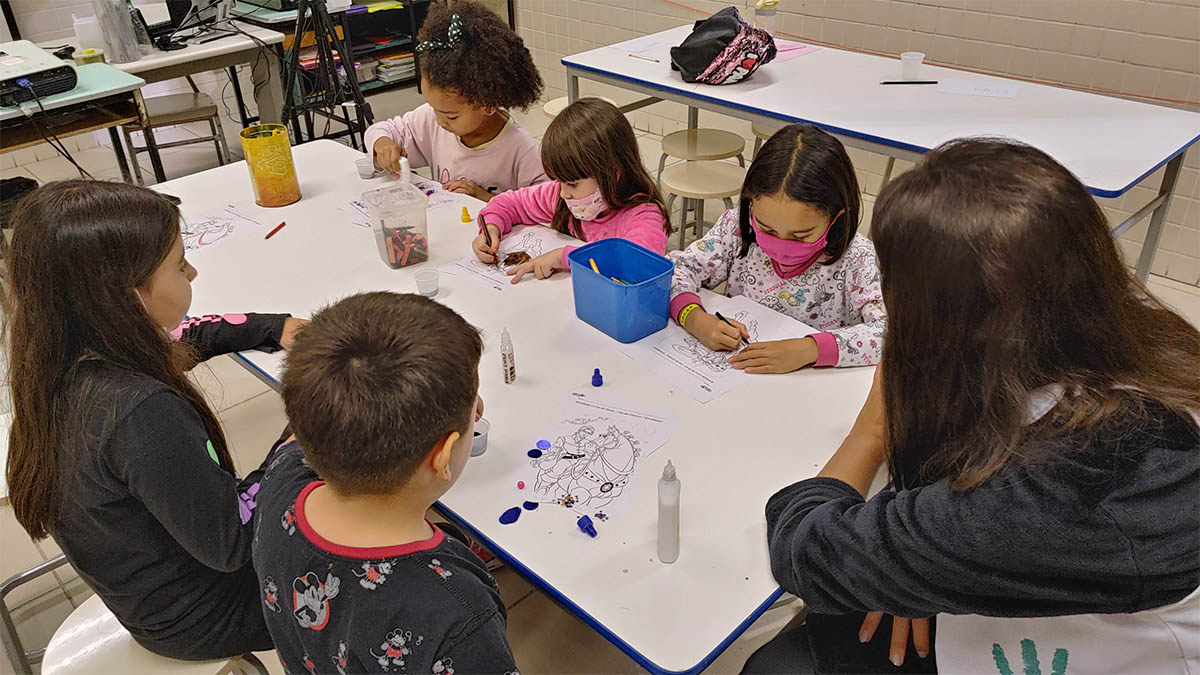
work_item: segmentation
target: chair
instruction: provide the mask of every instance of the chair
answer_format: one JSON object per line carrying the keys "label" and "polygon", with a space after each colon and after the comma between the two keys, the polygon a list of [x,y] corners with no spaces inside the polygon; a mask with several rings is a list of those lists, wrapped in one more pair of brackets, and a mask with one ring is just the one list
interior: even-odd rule
{"label": "chair", "polygon": [[778,131],[784,125],[768,125],[755,122],[752,125],[752,132],[756,139],[752,156],[756,157],[763,143]]}
{"label": "chair", "polygon": [[[543,111],[546,116],[553,120],[568,104],[568,98],[564,96],[553,99],[547,102],[543,106]],[[590,98],[598,98],[615,106],[619,107],[613,99],[601,96],[593,96]]]}
{"label": "chair", "polygon": [[[192,89],[192,93],[181,93],[145,98],[149,128],[154,129],[161,127],[208,120],[212,135],[164,143],[157,143],[157,148],[162,149],[210,141],[215,145],[219,164],[224,165],[229,161],[229,155],[221,125],[218,107],[209,96],[201,92],[191,77],[187,75],[186,80]],[[144,127],[137,122],[121,126],[135,176],[139,185],[145,184],[137,157],[138,153],[151,151],[145,146],[134,146],[131,133],[144,131]]]}
{"label": "chair", "polygon": [[[26,651],[21,641],[6,598],[17,588],[53,571],[68,563],[66,556],[61,554],[56,557],[16,574],[0,583],[0,641],[12,667],[14,673],[31,673],[32,665],[42,661],[44,649]],[[11,415],[5,413],[3,435],[7,440],[7,428],[11,421]]]}
{"label": "chair", "polygon": [[658,172],[660,187],[666,161],[669,156],[688,161],[712,161],[736,157],[740,166],[745,167],[744,151],[745,147],[745,139],[740,135],[729,131],[707,128],[681,130],[668,134],[662,138],[662,151]]}
{"label": "chair", "polygon": [[159,656],[140,646],[97,596],[92,596],[70,614],[54,634],[46,648],[41,671],[43,675],[89,675],[97,673],[120,673],[130,675],[224,675],[228,673],[268,673],[265,667],[253,654],[209,661],[182,661]]}
{"label": "chair", "polygon": [[666,204],[669,214],[676,198],[683,198],[683,205],[679,228],[679,248],[684,249],[689,205],[695,212],[694,231],[697,237],[703,235],[704,217],[704,199],[722,199],[727,209],[733,207],[732,198],[740,194],[745,174],[745,169],[731,163],[722,161],[694,161],[678,163],[666,168],[660,175],[662,190],[667,199]]}

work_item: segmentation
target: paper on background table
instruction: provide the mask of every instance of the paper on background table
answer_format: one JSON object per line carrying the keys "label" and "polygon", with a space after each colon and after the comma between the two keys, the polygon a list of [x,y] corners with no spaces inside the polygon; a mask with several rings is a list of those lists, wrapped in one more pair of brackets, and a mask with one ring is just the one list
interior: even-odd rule
{"label": "paper on background table", "polygon": [[[541,502],[545,511],[561,516],[564,510],[574,519],[586,514],[597,524],[625,508],[624,491],[633,481],[657,477],[653,467],[646,468],[645,461],[669,440],[674,430],[674,420],[656,412],[637,409],[613,397],[593,392],[573,392],[564,403],[555,422],[548,424],[545,436],[528,439],[528,448],[506,449],[524,455],[536,448],[539,439],[550,442],[550,449],[539,449],[540,457],[529,457],[511,477],[517,503],[527,500]],[[545,516],[539,512],[521,516],[526,520]],[[515,488],[519,480],[527,485],[523,490]],[[502,504],[501,511],[510,507]]]}
{"label": "paper on background table", "polygon": [[[524,252],[533,258],[563,246],[563,242],[556,231],[544,226],[536,225],[522,225],[514,228],[502,239],[497,254],[502,264],[495,265],[482,262],[472,253],[442,268],[446,272],[465,277],[488,289],[501,291],[512,286],[512,278],[505,273],[515,265],[503,265],[504,257],[515,252]],[[525,283],[531,276],[519,283]]]}
{"label": "paper on background table", "polygon": [[1018,83],[989,80],[973,79],[951,79],[941,81],[936,90],[941,93],[960,95],[1008,98],[1016,98]]}
{"label": "paper on background table", "polygon": [[612,48],[631,53],[640,54],[660,46],[666,45],[668,43],[657,36],[652,35],[627,41],[619,44],[611,45]]}
{"label": "paper on background table", "polygon": [[[760,375],[751,375],[733,368],[727,361],[735,352],[716,352],[709,349],[673,321],[669,321],[666,328],[637,342],[620,345],[619,350],[702,403],[706,403]],[[706,311],[715,314],[718,310],[727,318],[745,324],[753,342],[778,340],[803,337],[819,331],[756,303],[743,296],[717,298],[707,303]]]}
{"label": "paper on background table", "polygon": [[776,58],[771,62],[785,62],[794,58],[820,50],[819,46],[805,44],[783,40],[775,40],[777,51]]}

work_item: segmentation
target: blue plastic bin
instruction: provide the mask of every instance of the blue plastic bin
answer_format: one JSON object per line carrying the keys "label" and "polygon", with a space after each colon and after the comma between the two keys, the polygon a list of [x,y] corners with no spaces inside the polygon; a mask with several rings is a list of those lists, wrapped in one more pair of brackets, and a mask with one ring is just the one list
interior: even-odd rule
{"label": "blue plastic bin", "polygon": [[[609,238],[593,242],[572,251],[568,256],[571,271],[576,315],[582,320],[622,343],[634,342],[664,328],[668,322],[670,285],[674,266],[670,260],[630,241],[618,238]],[[589,259],[594,259],[601,275],[592,270]],[[613,277],[629,283],[624,284],[613,281]]]}

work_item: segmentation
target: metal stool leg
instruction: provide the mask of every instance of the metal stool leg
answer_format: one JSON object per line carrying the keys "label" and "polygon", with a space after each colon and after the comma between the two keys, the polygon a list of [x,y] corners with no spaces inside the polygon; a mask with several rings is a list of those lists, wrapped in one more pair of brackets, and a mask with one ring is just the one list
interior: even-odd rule
{"label": "metal stool leg", "polygon": [[733,209],[733,200],[729,197],[724,197],[723,200],[725,206],[727,210]]}
{"label": "metal stool leg", "polygon": [[144,186],[144,180],[137,157],[140,149],[134,145],[131,132],[127,126],[123,126],[122,131],[124,136],[125,144],[128,150],[130,162],[132,167],[136,184],[140,186]]}
{"label": "metal stool leg", "polygon": [[746,164],[745,161],[744,154],[740,153],[737,156],[738,163],[741,168],[745,168]]}
{"label": "metal stool leg", "polygon": [[763,143],[762,139],[756,137],[754,149],[753,156],[756,157]]}
{"label": "metal stool leg", "polygon": [[698,238],[704,234],[704,200],[699,198],[696,202],[696,218],[695,233]]}
{"label": "metal stool leg", "polygon": [[660,158],[657,176],[657,180],[658,186],[661,192],[661,176],[665,168],[665,163],[667,159],[668,155],[665,153],[663,153]]}
{"label": "metal stool leg", "polygon": [[[673,205],[677,197],[678,196],[672,193],[667,195],[666,203],[665,203],[667,215],[668,223],[670,222]],[[682,249],[682,224],[679,228],[680,232],[680,243]]]}

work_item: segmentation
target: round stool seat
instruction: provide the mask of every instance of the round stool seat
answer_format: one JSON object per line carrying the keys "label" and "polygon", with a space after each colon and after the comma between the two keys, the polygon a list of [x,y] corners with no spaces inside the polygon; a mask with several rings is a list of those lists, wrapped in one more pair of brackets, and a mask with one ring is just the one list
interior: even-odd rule
{"label": "round stool seat", "polygon": [[719,199],[730,198],[740,194],[746,170],[733,163],[718,162],[680,162],[666,168],[661,175],[662,190],[664,194],[674,194],[678,196],[693,199]]}
{"label": "round stool seat", "polygon": [[[544,104],[543,109],[544,114],[553,119],[568,105],[568,98],[564,96],[553,99]],[[613,99],[601,96],[580,97],[583,98],[598,98],[615,106],[617,105]]]}
{"label": "round stool seat", "polygon": [[45,651],[41,668],[42,675],[89,675],[97,673],[122,673],[130,675],[215,675],[228,671],[230,661],[241,657],[208,661],[182,661],[159,656],[140,646],[107,608],[98,596],[93,595],[74,611],[55,632]]}
{"label": "round stool seat", "polygon": [[769,139],[775,133],[785,125],[781,123],[780,124],[770,125],[761,124],[756,122],[757,123],[752,123],[752,133],[756,138],[764,141]]}
{"label": "round stool seat", "polygon": [[662,140],[662,152],[669,156],[692,161],[701,161],[716,160],[734,157],[743,154],[745,147],[745,139],[738,134],[724,130],[703,128],[677,131],[664,136]]}

